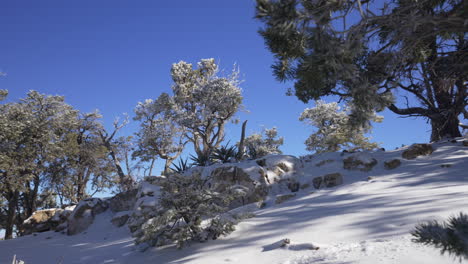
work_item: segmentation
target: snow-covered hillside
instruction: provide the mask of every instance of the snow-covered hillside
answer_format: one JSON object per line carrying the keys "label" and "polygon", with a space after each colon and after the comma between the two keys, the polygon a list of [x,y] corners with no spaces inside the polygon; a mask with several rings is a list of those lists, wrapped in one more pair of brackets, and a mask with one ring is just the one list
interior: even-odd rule
{"label": "snow-covered hillside", "polygon": [[[413,243],[409,234],[416,224],[422,221],[435,219],[442,220],[461,211],[468,212],[468,146],[462,146],[461,139],[456,142],[444,142],[431,144],[435,151],[431,155],[409,160],[401,158],[404,149],[353,154],[347,153],[330,153],[297,159],[295,170],[286,176],[297,180],[302,188],[291,198],[279,204],[275,203],[275,196],[292,191],[273,188],[265,207],[254,212],[256,216],[242,221],[234,232],[226,237],[204,243],[195,243],[186,248],[179,250],[170,246],[141,252],[137,250],[127,226],[118,228],[109,223],[114,213],[107,211],[98,215],[92,225],[84,232],[73,236],[69,236],[56,232],[39,233],[7,241],[0,241],[0,263],[11,263],[13,255],[29,264],[80,263],[195,263],[208,264],[231,263],[325,264],[372,263],[413,263],[435,264],[460,262],[447,255],[440,256],[438,249]],[[314,189],[312,178],[332,173],[340,173],[343,177],[343,183],[337,187]],[[369,171],[343,169],[343,160],[350,156],[369,162],[377,159],[377,164]],[[393,169],[384,168],[384,163],[393,159],[401,159],[401,165]],[[284,159],[284,163],[292,162],[290,156],[277,156],[266,159]],[[279,246],[286,237],[292,242],[283,248]],[[312,246],[320,249],[311,250]]]}

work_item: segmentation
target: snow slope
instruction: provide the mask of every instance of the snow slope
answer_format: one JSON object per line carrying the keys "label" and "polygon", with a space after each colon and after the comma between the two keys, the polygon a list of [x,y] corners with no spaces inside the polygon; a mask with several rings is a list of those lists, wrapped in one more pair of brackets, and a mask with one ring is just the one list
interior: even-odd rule
{"label": "snow slope", "polygon": [[[245,220],[237,226],[237,230],[227,237],[201,244],[194,244],[181,250],[169,247],[140,252],[136,250],[127,227],[116,228],[109,223],[113,215],[109,212],[98,215],[95,222],[85,233],[69,236],[53,232],[47,232],[6,241],[0,241],[0,263],[10,263],[13,255],[29,264],[80,263],[196,263],[207,264],[230,263],[326,264],[375,263],[416,263],[435,264],[460,262],[447,255],[441,256],[437,250],[429,246],[422,246],[412,242],[409,233],[418,222],[434,219],[442,220],[461,211],[468,212],[468,147],[462,147],[461,142],[453,143],[447,142],[433,144],[435,151],[432,155],[410,160],[402,160],[402,165],[394,170],[386,170],[383,166],[384,161],[401,157],[402,149],[385,152],[381,151],[368,154],[379,162],[370,172],[344,170],[342,160],[352,154],[330,153],[303,158],[301,167],[294,176],[302,183],[309,182],[314,177],[339,171],[344,177],[344,184],[334,188],[316,190],[312,187],[299,191],[296,197],[276,206],[272,198],[266,207],[255,212],[256,216]],[[285,238],[290,238],[291,244],[282,248],[278,244]],[[333,160],[319,167],[315,165],[323,160]],[[318,246],[319,250],[310,250],[311,245]]]}

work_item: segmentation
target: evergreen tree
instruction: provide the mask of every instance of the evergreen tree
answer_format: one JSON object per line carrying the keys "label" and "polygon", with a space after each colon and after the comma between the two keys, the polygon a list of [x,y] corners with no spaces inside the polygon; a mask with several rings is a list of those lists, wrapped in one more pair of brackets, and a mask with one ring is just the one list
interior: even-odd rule
{"label": "evergreen tree", "polygon": [[[378,147],[378,144],[369,142],[369,138],[363,135],[371,129],[369,125],[359,128],[354,128],[349,125],[349,116],[346,111],[340,111],[340,108],[337,103],[326,103],[322,101],[316,101],[314,108],[309,108],[304,110],[299,119],[316,127],[317,129],[306,141],[307,150],[314,151],[318,153],[325,152],[334,152],[344,148],[361,149],[366,149],[370,150]],[[374,115],[372,121],[376,122],[380,122],[382,118],[380,116]]]}
{"label": "evergreen tree", "polygon": [[450,217],[447,222],[441,224],[435,221],[419,224],[412,232],[414,242],[434,246],[441,249],[441,254],[447,252],[456,256],[456,257],[468,259],[468,215],[461,213],[458,216]]}
{"label": "evergreen tree", "polygon": [[264,129],[263,134],[255,133],[245,138],[245,145],[247,149],[247,153],[249,157],[254,159],[262,157],[271,154],[280,154],[283,152],[279,148],[284,143],[284,138],[282,137],[277,138],[278,134],[276,126],[270,129]]}
{"label": "evergreen tree", "polygon": [[[361,126],[372,119],[373,114],[387,108],[398,115],[409,116],[420,116],[428,119],[432,127],[431,142],[446,136],[453,137],[461,136],[458,126],[460,114],[466,113],[468,68],[466,64],[467,58],[468,42],[466,35],[466,22],[467,12],[465,0],[401,0],[389,1],[355,0],[337,1],[319,0],[315,1],[297,0],[257,0],[256,17],[266,25],[260,32],[267,46],[275,56],[276,62],[272,67],[275,75],[280,81],[295,80],[293,93],[303,102],[329,95],[336,96],[348,102],[352,109],[350,121],[353,126]],[[406,101],[403,105],[394,97],[398,95]]]}

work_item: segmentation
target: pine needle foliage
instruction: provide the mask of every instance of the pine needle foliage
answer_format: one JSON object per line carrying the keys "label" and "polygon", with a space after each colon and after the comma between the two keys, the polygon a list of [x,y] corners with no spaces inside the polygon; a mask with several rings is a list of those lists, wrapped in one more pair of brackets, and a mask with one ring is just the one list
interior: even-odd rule
{"label": "pine needle foliage", "polygon": [[178,248],[183,248],[189,241],[197,241],[201,242],[211,239],[215,239],[222,235],[226,235],[233,231],[235,223],[231,220],[219,215],[227,211],[229,203],[243,195],[243,192],[237,190],[236,185],[224,192],[218,192],[211,188],[210,182],[210,178],[202,178],[199,174],[195,173],[190,176],[186,176],[179,174],[174,174],[161,182],[162,191],[159,200],[159,210],[155,217],[146,220],[142,227],[142,231],[136,239],[136,244],[147,243],[151,246],[160,246],[175,243]]}
{"label": "pine needle foliage", "polygon": [[463,258],[468,259],[468,214],[460,213],[459,215],[450,217],[446,222],[440,223],[436,220],[417,225],[411,233],[414,238],[412,242],[421,243],[427,245],[432,245],[441,250],[441,254],[445,254],[446,252],[462,260]]}

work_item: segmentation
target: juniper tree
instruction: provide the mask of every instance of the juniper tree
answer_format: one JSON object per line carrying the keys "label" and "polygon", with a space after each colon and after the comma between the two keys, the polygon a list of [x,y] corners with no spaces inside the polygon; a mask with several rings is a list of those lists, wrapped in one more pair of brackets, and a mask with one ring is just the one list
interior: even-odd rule
{"label": "juniper tree", "polygon": [[[315,101],[315,107],[305,109],[299,119],[316,127],[316,130],[306,141],[307,150],[314,151],[318,153],[325,152],[334,152],[344,148],[363,149],[373,149],[378,147],[378,144],[370,142],[370,139],[364,135],[364,134],[370,130],[370,125],[362,126],[364,127],[354,128],[349,125],[349,116],[346,109],[341,111],[337,103],[326,103],[322,101]],[[380,116],[374,115],[371,121],[380,122],[382,118]]]}
{"label": "juniper tree", "polygon": [[136,114],[135,119],[141,122],[140,130],[137,134],[139,148],[135,154],[148,161],[156,157],[166,160],[164,173],[168,173],[170,165],[180,154],[188,142],[192,143],[195,152],[198,157],[210,157],[214,150],[220,147],[225,135],[225,125],[231,121],[241,106],[242,98],[237,71],[226,77],[218,77],[218,66],[213,59],[202,59],[195,70],[189,62],[181,61],[172,65],[171,76],[173,81],[172,94],[163,93],[155,100],[147,100],[138,104],[135,110]]}
{"label": "juniper tree", "polygon": [[278,133],[276,127],[269,129],[264,129],[262,133],[255,133],[245,138],[245,145],[247,149],[247,153],[250,157],[254,159],[270,154],[280,154],[283,152],[278,148],[283,144],[284,140],[283,136],[278,138]]}
{"label": "juniper tree", "polygon": [[324,96],[336,96],[353,106],[350,121],[353,126],[365,124],[372,118],[374,111],[380,112],[386,108],[399,115],[424,117],[430,121],[432,129],[431,142],[446,136],[456,137],[461,135],[458,127],[460,114],[466,113],[468,68],[466,26],[467,8],[464,0],[401,0],[389,1],[355,0],[336,1],[320,0],[313,1],[301,0],[257,0],[256,17],[266,26],[259,31],[264,38],[266,45],[275,56],[276,62],[272,67],[275,76],[281,81],[294,80],[294,89],[289,91],[303,101],[316,100]]}

